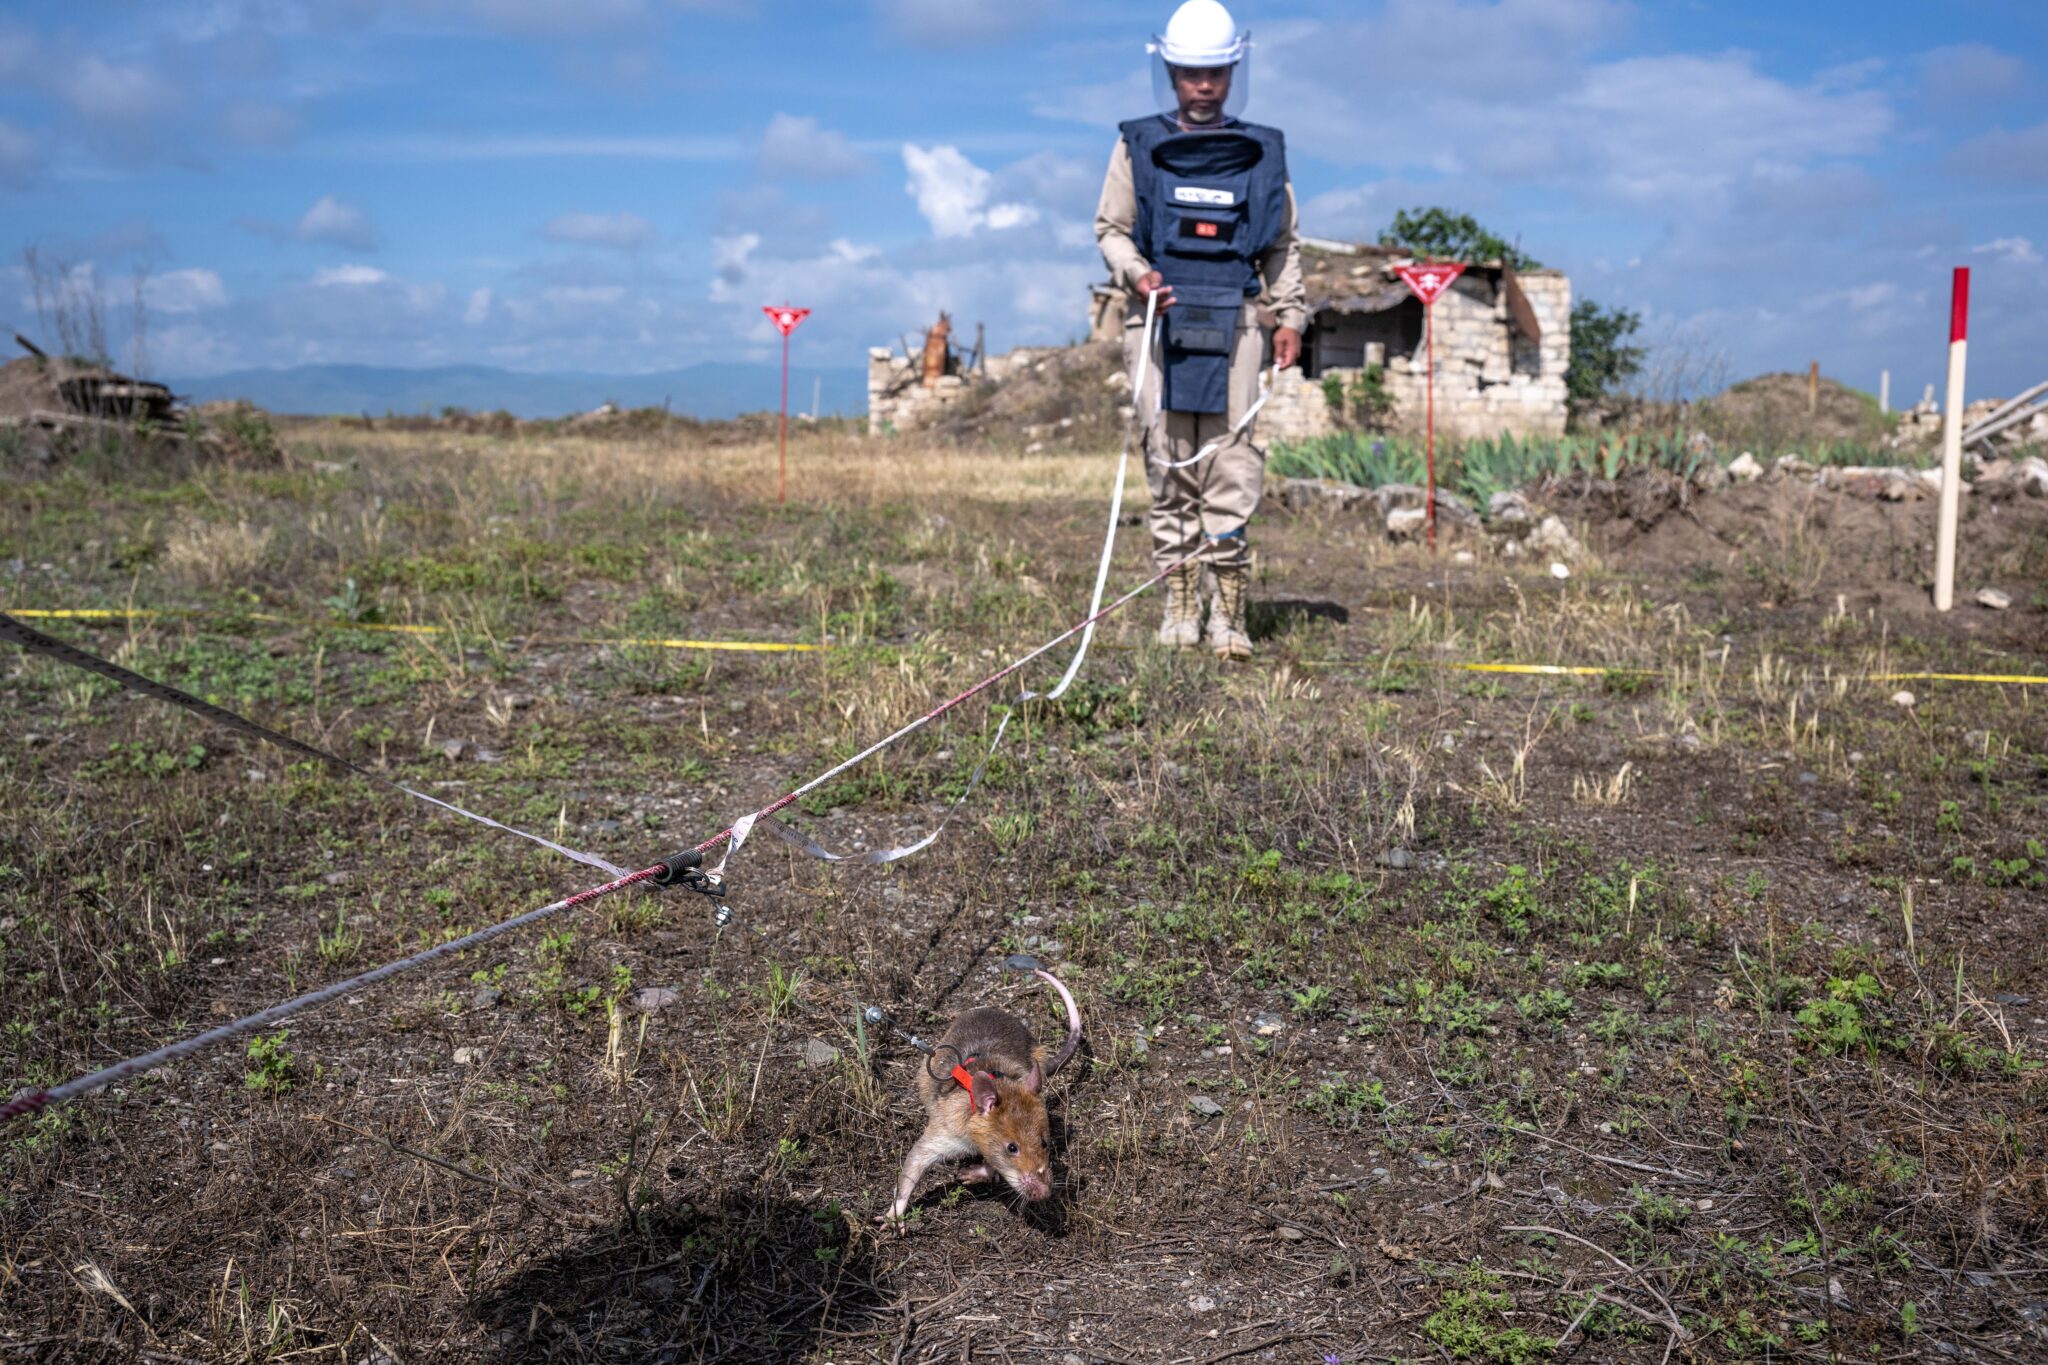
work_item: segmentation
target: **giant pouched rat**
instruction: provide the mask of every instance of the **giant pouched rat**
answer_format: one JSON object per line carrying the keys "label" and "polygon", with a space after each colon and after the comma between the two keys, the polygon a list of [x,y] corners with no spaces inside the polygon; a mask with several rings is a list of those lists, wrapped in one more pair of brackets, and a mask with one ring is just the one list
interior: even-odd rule
{"label": "giant pouched rat", "polygon": [[920,1071],[916,1083],[928,1116],[926,1127],[905,1158],[891,1207],[876,1222],[901,1221],[923,1174],[935,1161],[979,1155],[980,1160],[959,1173],[963,1182],[982,1182],[999,1176],[1028,1201],[1041,1201],[1052,1193],[1049,1160],[1050,1127],[1041,1087],[1075,1053],[1081,1038],[1081,1015],[1069,989],[1049,972],[1032,964],[1029,969],[1055,989],[1068,1012],[1068,1036],[1050,1062],[1022,1020],[1002,1009],[978,1006],[955,1017]]}

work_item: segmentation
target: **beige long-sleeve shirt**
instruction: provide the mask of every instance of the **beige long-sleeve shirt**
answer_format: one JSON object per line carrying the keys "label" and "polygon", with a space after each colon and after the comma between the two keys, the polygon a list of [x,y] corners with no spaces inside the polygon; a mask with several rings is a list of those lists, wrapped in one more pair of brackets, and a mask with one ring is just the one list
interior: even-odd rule
{"label": "beige long-sleeve shirt", "polygon": [[[1138,207],[1128,143],[1120,136],[1111,156],[1094,223],[1095,235],[1114,282],[1135,299],[1137,281],[1153,269],[1133,239]],[[1272,315],[1276,326],[1304,329],[1307,318],[1305,289],[1300,262],[1296,200],[1290,182],[1287,186],[1287,223],[1257,263],[1263,286],[1254,304]]]}

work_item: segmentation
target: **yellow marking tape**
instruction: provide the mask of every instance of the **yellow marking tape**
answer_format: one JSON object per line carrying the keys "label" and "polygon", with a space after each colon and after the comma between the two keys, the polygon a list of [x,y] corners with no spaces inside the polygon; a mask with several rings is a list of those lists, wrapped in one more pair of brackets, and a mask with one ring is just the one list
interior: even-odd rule
{"label": "yellow marking tape", "polygon": [[1864,675],[1863,680],[1880,682],[1918,680],[2027,685],[2048,685],[2048,675],[1958,674],[1927,672],[1907,672]]}
{"label": "yellow marking tape", "polygon": [[[1486,673],[1556,676],[1605,676],[1618,673],[1654,675],[1662,669],[1633,665],[1591,666],[1510,663],[1486,663],[1417,659],[1301,659],[1299,663],[1314,666],[1362,667],[1411,665],[1420,667]],[[1926,672],[1899,672],[1848,676],[1850,680],[1871,682],[1936,681],[2014,685],[2048,686],[2048,675],[2004,674],[1973,674]]]}
{"label": "yellow marking tape", "polygon": [[1605,667],[1504,663],[1469,663],[1441,661],[1442,666],[1463,671],[1520,674],[1585,676],[1603,676],[1615,672],[1647,672],[1652,670],[1630,667],[1609,668]]}
{"label": "yellow marking tape", "polygon": [[[778,642],[713,641],[655,638],[628,638],[551,640],[534,636],[530,643],[589,646],[641,646],[677,649],[759,652],[815,652],[826,648],[818,644]],[[166,617],[198,617],[208,613],[146,609],[31,609],[7,608],[7,613],[16,617],[48,619],[150,620]],[[448,627],[389,623],[315,622],[263,613],[249,613],[246,619],[318,629],[348,630],[417,635],[439,635],[451,633]]]}
{"label": "yellow marking tape", "polygon": [[[532,637],[531,643],[554,645],[655,647],[659,648],[755,652],[817,652],[828,648],[819,644],[780,642],[713,641],[660,638],[556,638]],[[1660,669],[1632,665],[1595,666],[1513,663],[1488,663],[1430,660],[1399,660],[1403,663],[1471,672],[1547,676],[1604,676],[1614,673],[1656,674]],[[1939,673],[1926,671],[1852,675],[1853,680],[1874,682],[1937,681],[2006,685],[2048,686],[2048,675]],[[133,609],[7,609],[8,614],[25,618],[58,619],[148,619],[201,616],[207,613],[177,610]],[[449,627],[384,623],[315,622],[262,613],[250,613],[246,619],[312,628],[426,635],[449,634]],[[1367,659],[1301,660],[1304,664],[1359,666],[1375,662]]]}

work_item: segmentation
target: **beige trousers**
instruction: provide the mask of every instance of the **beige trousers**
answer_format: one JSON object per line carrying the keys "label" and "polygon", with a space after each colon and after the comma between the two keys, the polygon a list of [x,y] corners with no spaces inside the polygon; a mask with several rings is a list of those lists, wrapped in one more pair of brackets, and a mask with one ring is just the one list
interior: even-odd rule
{"label": "beige trousers", "polygon": [[[1247,300],[1234,343],[1228,381],[1228,412],[1220,415],[1165,411],[1156,426],[1145,428],[1145,466],[1152,499],[1149,521],[1153,539],[1155,567],[1162,569],[1194,553],[1208,564],[1233,565],[1248,561],[1246,528],[1261,499],[1266,453],[1253,439],[1256,422],[1202,461],[1178,470],[1164,467],[1190,458],[1204,445],[1225,435],[1257,398],[1261,372],[1268,363],[1269,338]],[[1127,372],[1135,378],[1144,331],[1140,315],[1128,320],[1124,335]],[[1156,352],[1137,403],[1139,420],[1143,422],[1158,405],[1159,381]]]}

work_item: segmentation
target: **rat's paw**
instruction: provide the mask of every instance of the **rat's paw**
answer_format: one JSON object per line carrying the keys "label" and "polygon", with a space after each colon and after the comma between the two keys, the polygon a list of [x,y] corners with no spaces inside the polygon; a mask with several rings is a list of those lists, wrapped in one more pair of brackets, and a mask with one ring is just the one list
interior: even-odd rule
{"label": "rat's paw", "polygon": [[907,1229],[906,1210],[900,1205],[874,1217],[873,1223],[880,1228],[891,1229],[899,1236],[903,1236]]}

